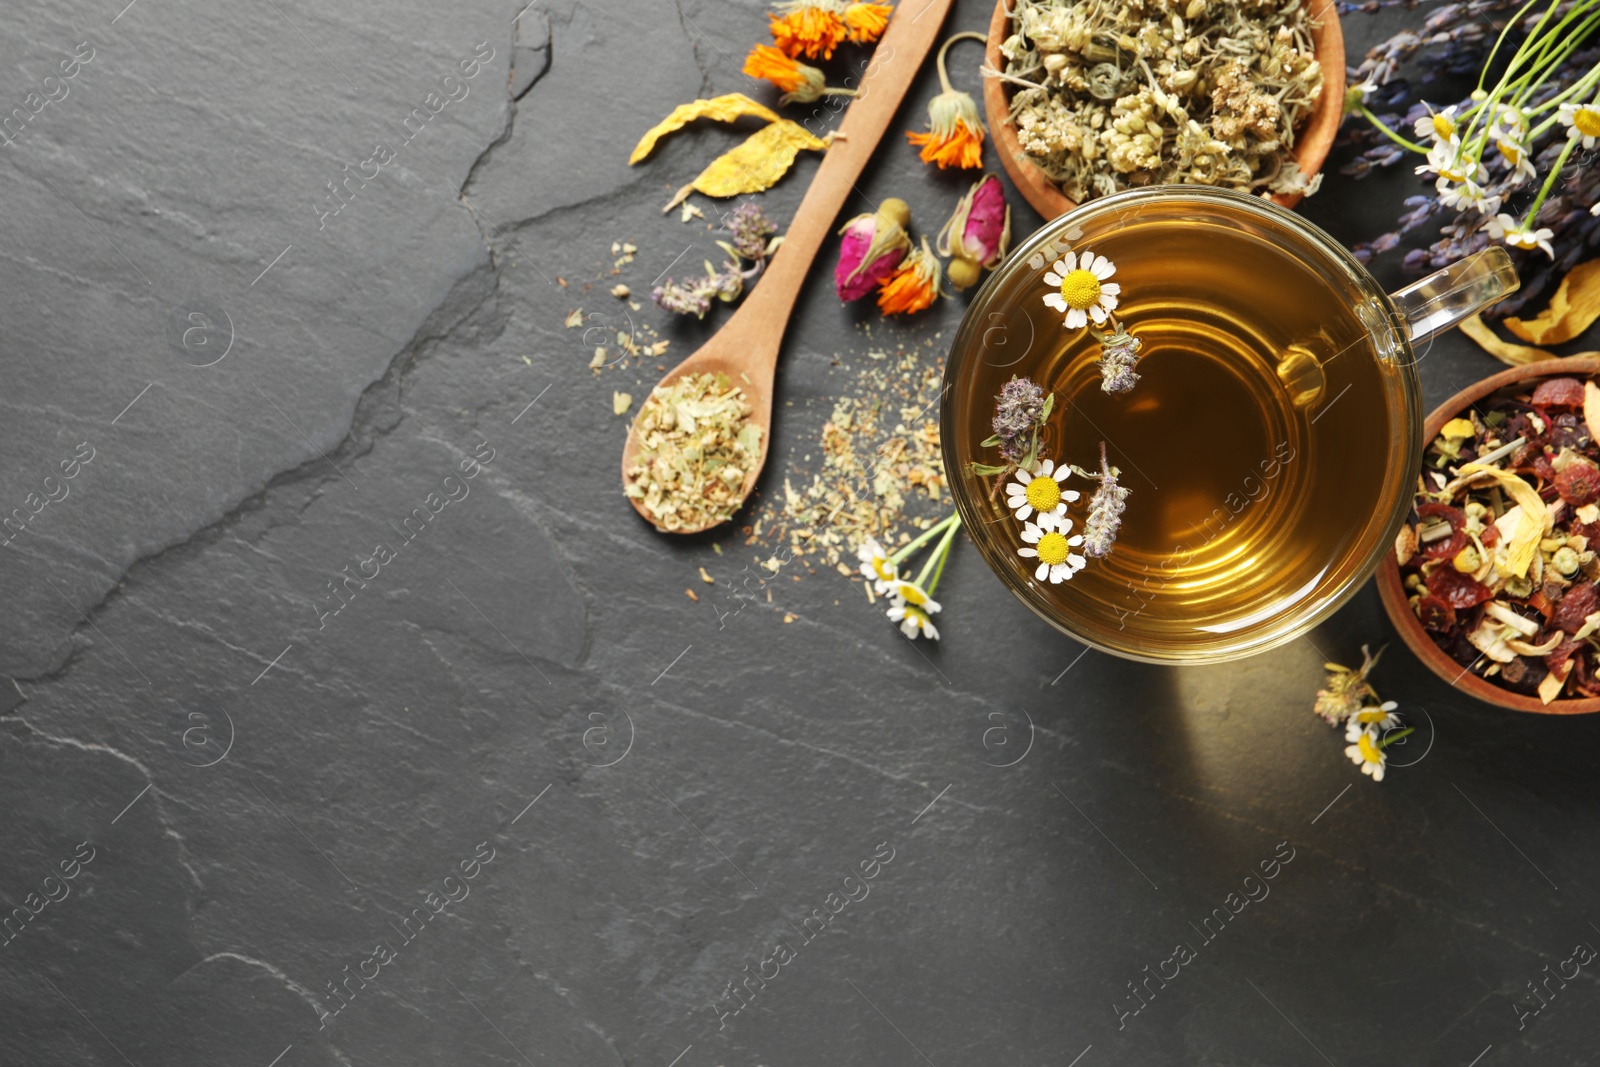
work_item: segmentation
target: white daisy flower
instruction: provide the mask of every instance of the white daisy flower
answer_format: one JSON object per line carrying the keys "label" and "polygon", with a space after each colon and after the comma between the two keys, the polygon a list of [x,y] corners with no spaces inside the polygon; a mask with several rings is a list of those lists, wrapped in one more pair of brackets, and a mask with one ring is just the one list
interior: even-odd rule
{"label": "white daisy flower", "polygon": [[899,624],[900,631],[908,638],[914,638],[920,635],[935,640],[939,640],[939,633],[926,612],[910,604],[896,604],[888,609],[887,615],[890,620]]}
{"label": "white daisy flower", "polygon": [[1018,555],[1027,558],[1037,558],[1040,562],[1034,573],[1035,581],[1049,580],[1053,585],[1068,580],[1086,565],[1086,557],[1071,550],[1082,545],[1083,535],[1066,536],[1072,520],[1063,518],[1059,529],[1045,529],[1032,522],[1027,522],[1021,535],[1022,540],[1033,547],[1019,547]]}
{"label": "white daisy flower", "polygon": [[1365,105],[1376,91],[1381,87],[1375,80],[1376,71],[1361,82],[1347,85],[1343,109],[1344,113],[1348,114]]}
{"label": "white daisy flower", "polygon": [[1057,292],[1047,293],[1043,298],[1046,305],[1056,311],[1065,313],[1064,326],[1074,329],[1086,326],[1091,318],[1097,325],[1105,322],[1109,312],[1117,307],[1120,284],[1105,281],[1115,273],[1115,265],[1105,257],[1086,251],[1081,256],[1071,251],[1052,265],[1052,270],[1044,274],[1043,279],[1048,285],[1059,288]]}
{"label": "white daisy flower", "polygon": [[1522,110],[1514,105],[1502,103],[1496,105],[1490,117],[1488,131],[1490,138],[1520,141],[1525,139],[1529,129],[1527,117]]}
{"label": "white daisy flower", "polygon": [[1569,128],[1569,138],[1581,140],[1582,148],[1593,148],[1600,139],[1600,99],[1586,104],[1564,103],[1558,107],[1558,119]]}
{"label": "white daisy flower", "polygon": [[1364,729],[1359,734],[1355,742],[1345,748],[1345,754],[1361,768],[1363,774],[1370,776],[1375,781],[1380,781],[1384,778],[1386,758],[1384,751],[1376,744],[1374,732]]}
{"label": "white daisy flower", "polygon": [[858,557],[861,563],[860,573],[871,582],[875,592],[880,595],[887,594],[898,576],[896,564],[891,561],[886,551],[875,538],[869,538],[858,547]]}
{"label": "white daisy flower", "polygon": [[1400,718],[1392,713],[1398,704],[1394,701],[1385,701],[1380,706],[1363,708],[1348,719],[1347,724],[1346,741],[1356,743],[1363,732],[1370,732],[1375,736],[1380,736],[1385,732],[1400,726]]}
{"label": "white daisy flower", "polygon": [[1459,143],[1439,142],[1432,147],[1427,155],[1428,162],[1415,168],[1418,175],[1432,175],[1458,183],[1470,180],[1482,184],[1487,180],[1487,169],[1479,160],[1470,157],[1461,151]]}
{"label": "white daisy flower", "polygon": [[1490,216],[1499,210],[1501,203],[1501,196],[1488,194],[1483,187],[1470,180],[1458,184],[1441,177],[1435,185],[1441,203],[1458,211],[1473,209]]}
{"label": "white daisy flower", "polygon": [[1016,473],[1016,479],[1006,484],[1007,506],[1019,521],[1025,521],[1037,511],[1036,523],[1043,529],[1055,529],[1066,516],[1067,504],[1078,500],[1081,494],[1074,490],[1063,490],[1059,484],[1071,474],[1069,466],[1055,467],[1053,460],[1044,459],[1033,474],[1020,469]]}
{"label": "white daisy flower", "polygon": [[1535,229],[1521,225],[1509,214],[1499,214],[1487,224],[1487,229],[1492,238],[1503,240],[1509,246],[1527,250],[1538,248],[1544,250],[1553,260],[1553,248],[1550,240],[1553,236],[1553,230],[1546,228]]}
{"label": "white daisy flower", "polygon": [[1428,108],[1428,114],[1416,121],[1413,128],[1417,137],[1430,139],[1436,143],[1455,143],[1459,134],[1459,127],[1456,117],[1457,105],[1452,105],[1437,112],[1424,102],[1424,107]]}
{"label": "white daisy flower", "polygon": [[[1526,146],[1515,138],[1510,136],[1504,136],[1496,139],[1497,148],[1510,169],[1509,181],[1512,186],[1519,186],[1524,182],[1535,177],[1536,173],[1531,156]],[[1484,210],[1486,214],[1492,214],[1497,208]]]}
{"label": "white daisy flower", "polygon": [[903,580],[896,580],[890,584],[889,592],[893,595],[896,607],[907,605],[918,608],[923,614],[932,614],[941,611],[941,605],[915,582]]}

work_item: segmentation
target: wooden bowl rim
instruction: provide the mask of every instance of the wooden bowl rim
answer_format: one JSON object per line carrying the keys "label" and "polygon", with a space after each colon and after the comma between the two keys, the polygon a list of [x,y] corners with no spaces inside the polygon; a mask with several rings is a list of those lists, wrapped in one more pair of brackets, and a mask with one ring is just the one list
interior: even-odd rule
{"label": "wooden bowl rim", "polygon": [[[1335,0],[1326,0],[1313,36],[1314,53],[1323,70],[1324,88],[1318,104],[1299,138],[1293,155],[1308,177],[1319,173],[1342,122],[1346,79],[1344,42]],[[1078,206],[1020,149],[1009,114],[1010,89],[1001,79],[987,76],[983,80],[983,98],[988,125],[1003,168],[1027,201],[1048,221]],[[1007,0],[998,0],[987,33],[985,61],[989,69],[1003,70],[1000,46],[1008,35],[1011,14]],[[1293,208],[1302,197],[1298,195],[1276,194],[1270,199],[1284,208]]]}
{"label": "wooden bowl rim", "polygon": [[[1547,706],[1536,697],[1511,692],[1467,671],[1434,644],[1411,609],[1401,583],[1397,558],[1391,547],[1375,576],[1382,603],[1396,631],[1418,659],[1449,685],[1477,699],[1508,710],[1538,714],[1586,714],[1600,711],[1600,697],[1558,699]],[[1505,386],[1542,377],[1600,375],[1600,355],[1538,361],[1499,372],[1461,390],[1432,411],[1424,423],[1423,441],[1431,443],[1445,423],[1478,401]]]}

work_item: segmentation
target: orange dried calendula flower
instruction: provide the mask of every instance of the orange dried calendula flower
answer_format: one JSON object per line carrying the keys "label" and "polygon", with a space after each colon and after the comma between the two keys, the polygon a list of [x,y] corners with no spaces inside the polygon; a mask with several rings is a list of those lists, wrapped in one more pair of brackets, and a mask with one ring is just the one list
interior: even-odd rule
{"label": "orange dried calendula flower", "polygon": [[846,6],[842,15],[848,38],[852,43],[863,44],[876,42],[881,36],[887,24],[888,18],[893,9],[890,5],[869,3],[851,3]]}
{"label": "orange dried calendula flower", "polygon": [[883,282],[880,288],[877,302],[880,310],[884,315],[909,314],[928,308],[942,293],[942,272],[938,261],[928,244],[927,237],[922,237],[920,249],[912,248],[896,271]]}
{"label": "orange dried calendula flower", "polygon": [[826,86],[823,72],[791,57],[778,48],[768,45],[757,44],[745,61],[742,72],[749,76],[768,80],[784,93],[779,102],[783,105],[794,103],[811,103],[824,96],[856,96],[856,90]]}
{"label": "orange dried calendula flower", "polygon": [[769,14],[770,30],[777,47],[790,57],[831,58],[836,47],[850,35],[845,20],[845,6],[838,0],[789,0],[777,6],[780,14]]}
{"label": "orange dried calendula flower", "polygon": [[931,100],[929,106],[929,130],[925,133],[907,132],[909,144],[921,147],[920,158],[924,163],[936,163],[941,169],[952,167],[970,169],[982,166],[982,148],[984,129],[975,103],[970,95],[952,87],[945,66],[946,53],[952,44],[963,39],[986,40],[982,35],[974,33],[960,33],[949,38],[941,48],[937,60],[937,67],[943,91]]}

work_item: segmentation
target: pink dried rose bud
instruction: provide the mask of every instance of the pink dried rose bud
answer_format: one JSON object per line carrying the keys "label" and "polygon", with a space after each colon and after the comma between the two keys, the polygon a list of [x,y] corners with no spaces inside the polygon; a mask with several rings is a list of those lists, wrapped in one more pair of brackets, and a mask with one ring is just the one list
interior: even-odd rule
{"label": "pink dried rose bud", "polygon": [[911,247],[907,231],[910,218],[909,206],[897,197],[884,200],[876,213],[860,215],[850,221],[839,231],[842,236],[839,260],[835,270],[836,289],[841,300],[847,302],[856,300],[874,291],[880,282],[892,274]]}
{"label": "pink dried rose bud", "polygon": [[976,283],[984,269],[993,269],[1005,258],[1010,238],[1010,214],[1001,182],[995,174],[985,174],[959,201],[955,211],[938,236],[937,247],[940,254],[952,258],[946,275],[956,288],[965,289]]}

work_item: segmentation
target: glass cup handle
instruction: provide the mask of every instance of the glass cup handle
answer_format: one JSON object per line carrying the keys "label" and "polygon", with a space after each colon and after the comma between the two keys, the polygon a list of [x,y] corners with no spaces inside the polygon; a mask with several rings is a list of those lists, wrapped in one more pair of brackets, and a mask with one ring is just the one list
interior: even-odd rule
{"label": "glass cup handle", "polygon": [[1520,286],[1520,280],[1505,248],[1493,245],[1480,251],[1391,294],[1391,299],[1407,322],[1410,339],[1414,344],[1423,342],[1517,290]]}

